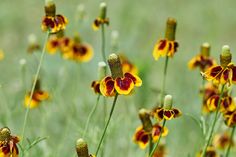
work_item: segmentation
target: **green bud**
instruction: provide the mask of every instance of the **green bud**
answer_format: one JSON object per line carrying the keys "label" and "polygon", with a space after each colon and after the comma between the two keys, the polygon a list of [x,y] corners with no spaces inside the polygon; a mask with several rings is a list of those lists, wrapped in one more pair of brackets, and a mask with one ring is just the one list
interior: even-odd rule
{"label": "green bud", "polygon": [[164,108],[169,109],[173,108],[172,107],[173,99],[171,95],[166,95],[164,99]]}
{"label": "green bud", "polygon": [[100,17],[101,19],[105,19],[106,17],[107,6],[105,2],[101,2],[103,3],[100,3]]}
{"label": "green bud", "polygon": [[222,48],[222,52],[220,56],[220,63],[222,67],[226,67],[231,61],[232,57],[232,55],[230,51],[230,47],[228,45],[224,45]]}
{"label": "green bud", "polygon": [[201,50],[200,51],[203,56],[209,57],[210,55],[210,44],[206,42],[201,45]]}
{"label": "green bud", "polygon": [[177,23],[175,19],[173,18],[168,18],[167,21],[166,25],[166,29],[165,38],[169,40],[170,41],[174,41],[175,39],[175,35]]}
{"label": "green bud", "polygon": [[89,157],[88,146],[86,142],[81,138],[77,140],[76,145],[76,150],[78,157]]}
{"label": "green bud", "polygon": [[0,141],[2,141],[9,140],[11,136],[11,132],[9,128],[5,127],[3,128],[1,128],[0,131]]}
{"label": "green bud", "polygon": [[45,0],[45,8],[44,6],[46,16],[55,16],[56,12],[56,6],[53,0]]}
{"label": "green bud", "polygon": [[143,108],[144,109],[140,109],[139,112],[139,117],[142,122],[144,130],[148,132],[151,132],[152,130],[152,122],[151,121],[149,112],[145,109]]}
{"label": "green bud", "polygon": [[110,55],[108,59],[108,63],[111,71],[112,77],[114,79],[118,77],[123,77],[122,67],[119,56],[118,55],[113,53],[113,54]]}

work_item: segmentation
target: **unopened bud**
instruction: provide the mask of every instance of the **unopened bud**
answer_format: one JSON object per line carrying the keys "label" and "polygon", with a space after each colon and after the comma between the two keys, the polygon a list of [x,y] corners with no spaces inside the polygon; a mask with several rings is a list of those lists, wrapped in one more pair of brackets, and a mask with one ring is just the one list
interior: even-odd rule
{"label": "unopened bud", "polygon": [[106,17],[107,6],[105,2],[101,2],[103,3],[100,3],[100,17],[101,19],[105,19]]}
{"label": "unopened bud", "polygon": [[88,146],[86,142],[81,138],[77,140],[76,145],[76,150],[78,157],[89,157]]}
{"label": "unopened bud", "polygon": [[0,141],[4,141],[9,139],[11,135],[11,132],[9,128],[5,127],[3,128],[1,128],[0,131]]}
{"label": "unopened bud", "polygon": [[46,16],[55,16],[56,12],[56,6],[53,0],[45,0],[45,5],[44,9],[45,7],[45,12]]}
{"label": "unopened bud", "polygon": [[100,80],[106,76],[106,63],[102,61],[98,63],[98,76],[99,80]]}
{"label": "unopened bud", "polygon": [[168,18],[167,20],[166,27],[166,31],[165,35],[166,39],[168,39],[170,41],[174,41],[175,39],[175,35],[177,23],[175,19],[173,18]]}
{"label": "unopened bud", "polygon": [[220,56],[220,63],[222,67],[226,67],[231,61],[232,57],[232,55],[230,51],[230,47],[228,45],[224,45],[222,48],[222,52]]}
{"label": "unopened bud", "polygon": [[112,77],[114,79],[118,77],[123,77],[122,67],[119,56],[118,55],[113,53],[113,54],[110,55],[108,59],[108,63],[111,71]]}
{"label": "unopened bud", "polygon": [[139,117],[142,122],[143,126],[143,129],[148,132],[151,132],[152,130],[152,122],[151,121],[149,112],[145,109],[140,109],[139,112]]}
{"label": "unopened bud", "polygon": [[173,99],[171,95],[166,95],[164,99],[164,108],[169,109],[173,108],[172,107]]}
{"label": "unopened bud", "polygon": [[202,44],[201,47],[201,51],[200,49],[201,55],[208,57],[210,56],[210,44],[206,42]]}

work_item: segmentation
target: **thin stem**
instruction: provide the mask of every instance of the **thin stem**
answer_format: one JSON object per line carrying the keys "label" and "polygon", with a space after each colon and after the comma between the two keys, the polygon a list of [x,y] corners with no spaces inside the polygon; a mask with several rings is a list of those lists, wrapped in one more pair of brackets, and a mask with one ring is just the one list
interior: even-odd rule
{"label": "thin stem", "polygon": [[235,130],[235,125],[232,129],[232,130],[230,138],[230,142],[227,149],[225,157],[228,157],[230,153],[231,145],[232,147],[233,138]]}
{"label": "thin stem", "polygon": [[223,94],[225,84],[223,85],[222,86],[219,99],[217,105],[217,107],[213,123],[209,131],[208,138],[203,149],[203,151],[201,155],[201,157],[205,157],[206,152],[207,148],[209,145],[213,135],[214,129],[218,118],[219,108],[220,110],[220,105]]}
{"label": "thin stem", "polygon": [[103,23],[101,26],[101,38],[102,42],[100,43],[102,43],[101,47],[102,57],[104,62],[106,63],[106,59],[105,46],[106,42],[105,41],[105,26]]}
{"label": "thin stem", "polygon": [[88,117],[84,131],[83,136],[84,139],[86,133],[87,132],[90,121],[90,120],[92,116],[96,110],[97,106],[99,102],[100,96],[102,95],[99,94],[97,98],[96,103],[92,109]]}
{"label": "thin stem", "polygon": [[35,76],[32,88],[30,93],[30,97],[29,101],[27,105],[27,108],[25,114],[24,120],[22,133],[21,137],[22,141],[21,139],[21,144],[23,144],[25,132],[26,127],[29,114],[30,109],[29,105],[30,106],[32,99],[36,84],[37,80],[39,76],[39,74],[42,64],[46,49],[46,44],[48,40],[50,33],[51,32],[47,32],[45,40],[43,49],[41,55],[37,70]]}
{"label": "thin stem", "polygon": [[166,56],[164,69],[163,76],[162,86],[160,98],[161,102],[160,100],[161,106],[162,108],[164,104],[164,102],[163,104],[165,90],[166,78],[167,73],[168,63],[169,58],[170,57]]}
{"label": "thin stem", "polygon": [[149,140],[150,138],[149,145],[149,153],[150,155],[153,148],[152,135],[149,135]]}
{"label": "thin stem", "polygon": [[114,99],[111,110],[109,116],[108,120],[105,126],[101,139],[100,139],[98,147],[97,147],[95,156],[97,156],[98,153],[101,146],[102,142],[104,138],[109,124],[114,110],[115,106],[118,96],[118,94],[116,94],[114,98]]}
{"label": "thin stem", "polygon": [[149,157],[152,157],[160,142],[162,135],[163,128],[164,128],[166,123],[166,119],[164,119],[162,127],[160,131],[160,137],[159,137],[157,142],[154,146],[150,154],[149,153]]}
{"label": "thin stem", "polygon": [[[204,104],[205,90],[205,80],[203,76],[202,79],[202,102],[203,103],[201,104]],[[202,113],[204,112],[201,111],[201,115],[204,115]],[[203,106],[204,105],[202,105],[202,110],[203,108]]]}
{"label": "thin stem", "polygon": [[[107,102],[105,97],[103,97],[103,107],[104,117],[104,121],[103,126],[107,125],[106,124],[106,120],[107,110]],[[104,156],[105,148],[107,147],[103,147],[103,148],[101,152],[101,156],[103,157]],[[103,141],[103,146],[105,145],[106,141],[105,137]]]}

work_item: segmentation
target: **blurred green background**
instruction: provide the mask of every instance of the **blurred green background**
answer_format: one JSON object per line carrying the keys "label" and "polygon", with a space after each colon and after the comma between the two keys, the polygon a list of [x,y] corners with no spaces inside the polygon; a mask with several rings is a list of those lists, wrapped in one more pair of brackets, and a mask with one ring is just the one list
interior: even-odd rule
{"label": "blurred green background", "polygon": [[[231,47],[233,54],[236,49],[235,42],[236,30],[235,32],[236,20],[235,8],[236,4],[235,0],[210,0],[206,1],[198,0],[126,0],[112,1],[107,0],[108,10],[108,16],[110,20],[110,26],[106,28],[106,37],[107,41],[106,50],[107,56],[111,51],[111,32],[116,29],[119,33],[119,52],[125,53],[138,68],[144,85],[131,96],[119,96],[114,115],[106,137],[105,156],[141,157],[145,156],[145,152],[139,149],[137,145],[132,142],[132,137],[136,127],[141,124],[136,111],[142,107],[152,108],[158,98],[153,89],[160,88],[163,75],[164,58],[155,63],[152,54],[152,50],[156,41],[164,36],[165,25],[167,17],[175,17],[178,22],[176,38],[179,43],[179,50],[169,63],[166,89],[168,94],[173,95],[175,106],[181,109],[184,114],[181,118],[168,122],[169,134],[166,139],[168,157],[184,157],[188,155],[193,156],[201,148],[203,141],[200,127],[185,113],[200,118],[201,99],[198,93],[201,82],[201,77],[199,71],[188,71],[187,62],[199,52],[200,45],[206,41],[212,45],[211,54],[218,59],[222,45],[227,44]],[[71,36],[78,31],[83,39],[94,47],[94,58],[88,63],[77,63],[62,59],[59,54],[51,56],[47,54],[43,62],[43,66],[40,75],[42,82],[42,87],[50,92],[50,100],[42,104],[39,108],[31,110],[25,136],[31,140],[37,137],[50,137],[31,150],[29,156],[59,157],[64,156],[74,156],[75,152],[74,147],[76,140],[81,137],[86,120],[91,109],[95,102],[97,97],[90,88],[91,81],[97,79],[97,63],[102,60],[100,48],[101,42],[101,31],[94,32],[90,26],[99,13],[99,5],[101,1],[89,0],[55,0],[57,7],[57,12],[66,16],[69,21],[66,31],[67,35]],[[29,54],[26,52],[28,45],[27,39],[29,34],[33,33],[37,36],[39,43],[43,44],[45,34],[41,30],[40,26],[44,10],[44,0],[0,0],[0,48],[5,52],[5,58],[0,63],[0,85],[0,127],[8,126],[14,134],[21,135],[25,110],[23,103],[25,93],[30,90],[32,79],[38,64],[40,53]],[[90,152],[94,154],[103,126],[103,107],[101,102],[90,124],[89,130],[85,139],[89,145]],[[79,4],[85,4],[86,17],[83,22],[75,23],[76,9]],[[22,58],[26,60],[26,65],[22,66],[19,62]],[[236,154],[235,149],[231,152],[231,157]],[[108,104],[109,108],[112,101],[110,97]]]}

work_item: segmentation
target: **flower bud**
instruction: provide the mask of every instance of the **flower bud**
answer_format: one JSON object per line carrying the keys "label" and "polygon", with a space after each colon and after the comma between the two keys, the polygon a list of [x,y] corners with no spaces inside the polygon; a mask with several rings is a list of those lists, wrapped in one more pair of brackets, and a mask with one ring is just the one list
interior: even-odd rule
{"label": "flower bud", "polygon": [[56,6],[53,0],[45,0],[45,5],[44,9],[45,7],[45,12],[46,16],[55,16],[56,12]]}
{"label": "flower bud", "polygon": [[175,35],[177,23],[175,19],[173,18],[168,18],[167,20],[166,27],[166,31],[165,35],[166,39],[168,39],[170,41],[174,41],[175,39]]}
{"label": "flower bud", "polygon": [[81,138],[77,140],[76,145],[76,150],[78,157],[89,157],[88,148],[88,146],[86,142]]}
{"label": "flower bud", "polygon": [[152,122],[151,121],[149,112],[145,109],[143,108],[144,109],[140,109],[139,112],[139,117],[142,122],[144,130],[148,132],[151,132],[153,127],[152,126]]}
{"label": "flower bud", "polygon": [[98,63],[98,76],[99,80],[100,80],[106,76],[106,63],[102,61]]}
{"label": "flower bud", "polygon": [[173,108],[172,107],[173,99],[171,95],[166,95],[164,99],[164,108],[169,109]]}
{"label": "flower bud", "polygon": [[206,56],[204,57],[209,57],[210,55],[210,44],[206,42],[202,44],[201,47],[200,51],[201,55]]}
{"label": "flower bud", "polygon": [[5,127],[3,128],[1,128],[0,131],[0,141],[4,141],[10,139],[11,135],[11,132],[9,128]]}
{"label": "flower bud", "polygon": [[111,71],[112,77],[114,79],[118,77],[123,77],[122,67],[121,64],[120,59],[118,55],[113,53],[113,54],[110,55],[108,59],[108,63]]}
{"label": "flower bud", "polygon": [[100,17],[101,19],[105,19],[106,17],[107,6],[105,2],[101,2],[103,3],[100,3]]}
{"label": "flower bud", "polygon": [[220,56],[220,63],[222,67],[226,67],[231,61],[232,57],[232,55],[230,51],[230,47],[228,45],[224,45],[222,48],[222,52]]}

